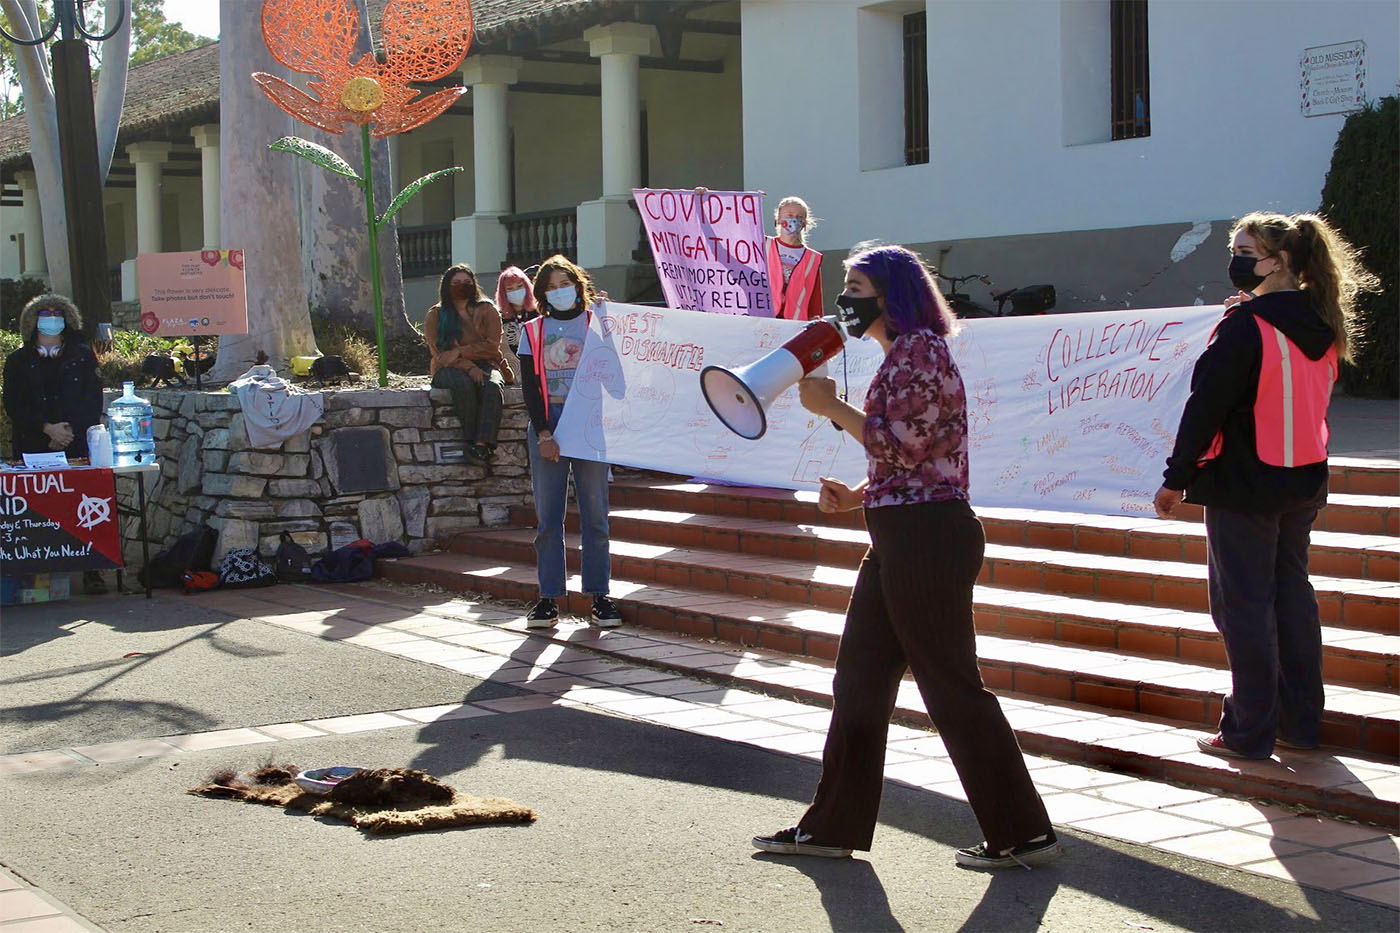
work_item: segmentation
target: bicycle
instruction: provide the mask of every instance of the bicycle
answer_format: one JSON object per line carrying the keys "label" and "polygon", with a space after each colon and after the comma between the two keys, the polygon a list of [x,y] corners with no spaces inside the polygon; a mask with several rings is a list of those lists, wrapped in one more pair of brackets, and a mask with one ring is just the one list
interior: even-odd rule
{"label": "bicycle", "polygon": [[[937,271],[936,276],[951,287],[945,296],[958,318],[978,318],[1034,315],[1047,313],[1057,303],[1054,285],[1044,284],[996,291],[991,278],[984,274],[974,274],[962,276],[949,276]],[[995,310],[974,302],[967,293],[958,291],[960,286],[974,279],[989,287],[991,297],[996,303]],[[1011,310],[1005,309],[1008,303]]]}

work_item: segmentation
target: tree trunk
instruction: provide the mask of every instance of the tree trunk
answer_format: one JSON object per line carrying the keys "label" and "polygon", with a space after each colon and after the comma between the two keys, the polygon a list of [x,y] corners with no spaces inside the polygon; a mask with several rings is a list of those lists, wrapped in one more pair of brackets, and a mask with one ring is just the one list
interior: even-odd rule
{"label": "tree trunk", "polygon": [[[128,10],[120,30],[101,45],[103,67],[95,91],[94,109],[98,141],[98,171],[104,185],[108,177],[118,135],[126,90],[134,14]],[[118,4],[108,2],[103,34],[111,28],[120,9]],[[114,301],[121,296],[113,296]]]}
{"label": "tree trunk", "polygon": [[[373,334],[374,328],[373,302],[369,272],[368,236],[363,198],[351,180],[318,169],[302,176],[308,182],[303,203],[303,254],[311,307],[318,320]],[[412,332],[403,303],[403,284],[397,244],[397,223],[393,223],[379,236],[385,338],[393,338]],[[347,124],[346,131],[337,135],[304,125],[302,135],[335,151],[359,172],[364,172],[359,127]],[[381,214],[393,198],[388,140],[372,140],[372,152],[376,213]],[[370,51],[369,31],[363,29],[352,57],[356,59]],[[362,23],[369,23],[364,0],[355,0]]]}
{"label": "tree trunk", "polygon": [[[14,46],[20,81],[25,99],[25,113],[30,142],[30,150],[40,203],[48,206],[44,213],[43,232],[48,268],[49,290],[66,295],[73,293],[68,245],[55,99],[44,46]],[[40,25],[34,0],[0,0],[0,5],[13,27],[15,35],[24,39],[38,37]]]}
{"label": "tree trunk", "polygon": [[222,336],[211,380],[228,382],[244,372],[262,351],[274,366],[286,373],[289,357],[317,353],[308,310],[308,294],[299,250],[301,227],[297,209],[300,165],[311,171],[323,171],[289,154],[268,150],[269,144],[285,135],[300,135],[301,125],[270,102],[252,81],[251,72],[264,71],[287,78],[288,72],[269,55],[261,35],[261,5],[243,0],[220,0],[220,102],[221,242],[226,249],[244,249],[249,325],[249,334]]}

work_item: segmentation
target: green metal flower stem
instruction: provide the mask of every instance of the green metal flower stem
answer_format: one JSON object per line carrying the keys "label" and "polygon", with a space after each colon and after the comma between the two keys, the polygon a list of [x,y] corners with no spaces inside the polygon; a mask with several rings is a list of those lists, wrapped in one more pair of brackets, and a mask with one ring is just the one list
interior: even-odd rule
{"label": "green metal flower stem", "polygon": [[380,279],[380,265],[378,236],[380,228],[376,218],[370,132],[369,125],[361,125],[362,154],[364,169],[360,182],[365,194],[369,240],[370,273],[372,287],[376,333],[379,383],[380,387],[387,387],[387,366],[382,305],[382,289]]}

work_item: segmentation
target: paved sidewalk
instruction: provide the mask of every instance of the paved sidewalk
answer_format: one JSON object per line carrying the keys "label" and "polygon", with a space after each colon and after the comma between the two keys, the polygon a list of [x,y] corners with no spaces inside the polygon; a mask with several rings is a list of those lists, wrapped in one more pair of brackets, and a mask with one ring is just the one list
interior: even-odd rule
{"label": "paved sidewalk", "polygon": [[[354,742],[355,761],[401,760],[382,751],[442,729],[433,751],[418,750],[413,764],[442,775],[468,766],[473,774],[493,772],[490,752],[461,752],[476,732],[516,730],[501,749],[523,748],[525,726],[539,720],[514,717],[592,715],[588,721],[562,719],[550,760],[569,767],[530,792],[541,798],[593,783],[605,749],[586,747],[581,761],[571,755],[591,728],[622,742],[713,741],[809,760],[799,776],[777,759],[746,759],[745,776],[776,773],[789,788],[782,808],[765,805],[748,830],[773,830],[796,817],[814,778],[829,713],[811,706],[724,687],[663,669],[669,658],[702,667],[782,669],[793,684],[830,675],[817,666],[762,650],[725,650],[711,643],[629,628],[604,632],[570,622],[545,635],[521,632],[517,608],[368,584],[341,588],[280,587],[171,599],[195,616],[211,616],[199,640],[216,640],[222,652],[264,651],[289,693],[298,693],[295,671],[325,670],[335,682],[349,678],[360,703],[343,691],[306,692],[289,700],[265,698],[267,719],[258,719],[263,684],[221,684],[221,697],[202,719],[176,716],[176,705],[157,711],[163,722],[205,724],[204,728],[134,734],[135,718],[121,726],[122,703],[78,710],[57,729],[36,714],[6,737],[6,749],[23,749],[0,758],[0,781],[37,780],[66,773],[74,794],[85,800],[166,759],[172,772],[185,760],[209,762],[211,753],[243,747],[265,759],[298,760],[326,742]],[[1206,907],[1217,890],[1195,886],[1207,880],[1258,893],[1240,905],[1238,928],[1394,929],[1400,880],[1398,839],[1376,829],[1027,755],[1034,779],[1069,844],[1064,868],[1041,872],[1031,886],[1049,885],[1049,895],[1029,895],[1039,923],[1104,927],[1111,920],[1049,910],[1055,887],[1073,880],[1082,895],[1121,905],[1120,923],[1151,928],[1207,928],[1220,906]],[[936,734],[894,726],[886,768],[890,787],[874,853],[856,859],[888,876],[909,849],[929,849],[926,872],[945,870],[952,845],[969,843],[970,816],[960,804],[962,790]],[[736,829],[707,824],[701,813],[721,813],[738,805],[732,794],[712,801],[718,810],[690,806],[651,830],[676,843],[664,857],[646,841],[634,846],[650,859],[680,857],[673,867],[640,860],[635,871],[739,874],[750,858]],[[801,859],[786,861],[819,883],[827,919],[835,929],[900,929],[892,904],[909,911],[892,877],[862,912],[842,914],[826,899],[826,873],[850,883],[860,867],[804,866]],[[95,929],[43,892],[10,878],[8,890],[0,890],[0,930]],[[696,748],[657,759],[656,770],[686,782],[686,793],[719,795],[745,786],[730,767],[714,771],[722,756]],[[764,908],[764,891],[735,888],[734,897],[759,898],[758,911],[739,920],[731,903],[696,902],[690,924],[728,916],[729,926],[786,929],[812,924],[813,915],[783,914],[783,895]],[[1094,852],[1113,866],[1113,852],[1150,852],[1173,872],[1148,883],[1163,889],[1147,893],[1095,876]],[[1005,930],[1025,922],[963,889],[990,892],[1010,879],[957,872],[957,889],[974,900],[954,924]],[[585,923],[532,915],[526,905],[504,905],[474,928],[595,928]],[[144,926],[137,917],[112,929],[247,928],[191,905],[192,926],[177,926],[166,911],[166,925]],[[596,928],[660,928],[660,919],[618,910]],[[369,670],[361,652],[345,652],[344,644],[366,649],[403,672],[356,679],[354,671]],[[442,702],[441,687],[455,674],[475,683],[464,699]],[[598,724],[598,713],[663,732],[625,735]],[[591,850],[600,840],[563,833],[550,851]],[[16,788],[4,793],[9,826],[33,826],[33,817],[14,808]],[[74,666],[83,676],[104,678],[122,665],[92,661]],[[629,858],[615,847],[594,867],[611,883],[614,861]],[[713,851],[735,864],[694,863],[693,855]],[[221,805],[209,815],[227,823],[239,808]],[[0,864],[12,865],[14,840],[0,844]],[[569,862],[549,863],[543,875],[576,871]],[[435,846],[474,835],[447,833],[423,844]],[[463,861],[471,875],[492,875],[489,865]],[[166,684],[163,689],[174,696],[199,684]],[[164,778],[187,787],[195,774],[186,768],[181,777]],[[156,896],[178,897],[172,878]],[[303,712],[294,719],[270,717],[278,709]],[[558,820],[562,799],[541,810]],[[27,690],[40,679],[37,672],[20,678]],[[534,805],[535,799],[513,789],[508,795]],[[508,771],[512,787],[524,777],[518,768]],[[271,924],[277,911],[250,914]],[[90,783],[105,770],[115,769],[105,782]],[[383,702],[417,695],[418,703]],[[235,708],[243,725],[230,726]],[[628,783],[615,771],[607,781]],[[188,651],[189,639],[170,644]]]}

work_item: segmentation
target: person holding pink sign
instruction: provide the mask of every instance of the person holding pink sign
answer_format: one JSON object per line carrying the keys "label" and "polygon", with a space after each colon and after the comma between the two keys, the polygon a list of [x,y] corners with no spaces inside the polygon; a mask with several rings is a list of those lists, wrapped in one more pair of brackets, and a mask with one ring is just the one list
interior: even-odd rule
{"label": "person holding pink sign", "polygon": [[789,196],[780,201],[775,212],[777,236],[766,238],[767,267],[775,317],[793,320],[815,319],[822,316],[823,298],[820,270],[822,254],[806,246],[806,235],[817,223],[805,201],[799,197]]}

